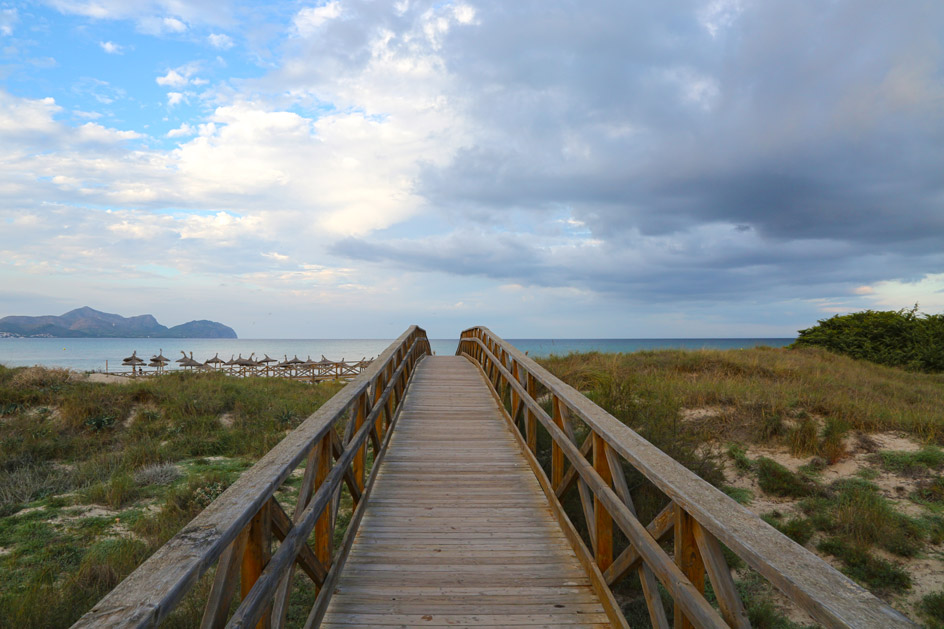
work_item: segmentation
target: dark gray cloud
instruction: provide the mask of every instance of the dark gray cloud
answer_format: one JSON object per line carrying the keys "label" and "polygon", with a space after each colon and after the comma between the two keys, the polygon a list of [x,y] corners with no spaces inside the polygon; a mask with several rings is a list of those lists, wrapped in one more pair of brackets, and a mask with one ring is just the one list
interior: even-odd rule
{"label": "dark gray cloud", "polygon": [[[446,166],[427,164],[414,188],[434,207],[453,212],[457,222],[473,220],[482,232],[478,250],[469,254],[464,231],[434,242],[344,241],[334,250],[355,257],[389,261],[413,269],[440,269],[544,285],[584,283],[605,292],[683,298],[774,290],[783,298],[840,293],[852,284],[889,279],[912,280],[944,269],[944,56],[938,39],[944,23],[944,4],[920,1],[896,3],[851,0],[828,3],[728,3],[729,20],[712,23],[708,3],[591,3],[476,2],[476,28],[449,30],[440,52],[477,134]],[[521,221],[552,220],[565,208],[600,244],[568,257],[552,247],[533,247]],[[628,265],[626,252],[649,239],[648,255]],[[702,232],[732,228],[733,236],[713,242]]]}

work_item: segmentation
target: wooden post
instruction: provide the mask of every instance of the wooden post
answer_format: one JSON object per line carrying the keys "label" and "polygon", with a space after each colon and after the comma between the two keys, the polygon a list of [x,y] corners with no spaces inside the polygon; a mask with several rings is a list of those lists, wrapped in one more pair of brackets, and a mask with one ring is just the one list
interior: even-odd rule
{"label": "wooden post", "polygon": [[[526,439],[528,447],[532,453],[536,453],[537,449],[537,417],[528,407],[526,415]],[[536,381],[533,375],[529,372],[526,379],[526,389],[530,398],[535,401],[536,389]]]}
{"label": "wooden post", "polygon": [[[325,567],[329,567],[332,562],[332,517],[331,510],[326,508],[318,520],[315,527],[316,542],[315,547],[315,554]],[[331,470],[332,464],[332,433],[325,435],[318,447],[320,451],[318,455],[314,487],[315,492],[319,488]]]}
{"label": "wooden post", "polygon": [[[565,458],[562,450],[555,440],[552,439],[552,457],[551,461],[552,473],[551,483],[556,493],[563,482],[564,472],[564,466]],[[553,421],[556,425],[563,430],[564,426],[561,405],[559,398],[555,394],[552,398]]]}
{"label": "wooden post", "polygon": [[[683,573],[700,593],[704,593],[705,569],[696,541],[694,530],[698,523],[676,503],[675,512],[674,553],[676,563]],[[694,625],[683,613],[680,605],[674,604],[674,625],[676,629],[694,629]]]}
{"label": "wooden post", "polygon": [[[249,532],[242,560],[241,577],[241,597],[245,598],[261,574],[270,557],[271,531],[270,503],[267,501],[252,519],[249,525]],[[257,623],[256,629],[267,629],[271,626],[269,614],[265,614],[262,620]]]}
{"label": "wooden post", "polygon": [[[613,563],[613,525],[612,518],[598,497],[594,494],[594,524],[596,531],[596,542],[595,555],[596,561],[601,571],[605,571]],[[593,441],[593,467],[608,487],[612,485],[612,478],[609,464],[606,455],[606,442],[594,432],[591,437]]]}
{"label": "wooden post", "polygon": [[[511,416],[512,420],[517,430],[517,422],[519,406],[519,396],[516,389],[512,386],[511,393]],[[517,362],[513,360],[512,367],[512,374],[516,382],[520,382],[518,366]]]}
{"label": "wooden post", "polygon": [[[367,441],[359,448],[352,461],[352,470],[355,481],[359,489],[364,489],[365,460],[365,456]],[[367,392],[366,391],[355,401],[354,426],[352,434],[356,434],[361,427],[365,419],[366,413]]]}

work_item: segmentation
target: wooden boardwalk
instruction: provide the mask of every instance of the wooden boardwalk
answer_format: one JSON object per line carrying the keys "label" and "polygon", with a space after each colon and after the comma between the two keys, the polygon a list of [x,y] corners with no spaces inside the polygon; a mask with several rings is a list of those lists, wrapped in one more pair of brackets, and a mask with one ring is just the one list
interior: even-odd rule
{"label": "wooden boardwalk", "polygon": [[461,357],[428,357],[419,364],[351,550],[321,627],[381,626],[390,627],[490,626],[497,627],[609,627],[608,619],[586,573],[559,526],[486,381],[476,366]]}

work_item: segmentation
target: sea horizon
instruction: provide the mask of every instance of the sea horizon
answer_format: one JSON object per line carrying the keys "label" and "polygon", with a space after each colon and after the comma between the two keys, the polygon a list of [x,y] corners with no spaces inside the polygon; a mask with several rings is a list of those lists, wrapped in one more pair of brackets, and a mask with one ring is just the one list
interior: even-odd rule
{"label": "sea horizon", "polygon": [[[217,355],[226,360],[236,355],[262,357],[266,355],[279,360],[292,357],[320,359],[322,355],[333,361],[352,361],[375,357],[390,345],[394,339],[189,339],[164,338],[0,338],[0,364],[9,367],[33,366],[60,367],[81,371],[123,371],[122,360],[134,352],[145,361],[160,352],[172,361],[181,358],[183,351],[201,363]],[[760,346],[783,347],[793,342],[795,337],[712,337],[708,338],[603,338],[559,339],[523,338],[506,340],[523,352],[535,357],[595,351],[607,353],[619,353],[663,349],[742,349]],[[459,339],[449,339],[429,339],[433,352],[440,355],[454,355]]]}

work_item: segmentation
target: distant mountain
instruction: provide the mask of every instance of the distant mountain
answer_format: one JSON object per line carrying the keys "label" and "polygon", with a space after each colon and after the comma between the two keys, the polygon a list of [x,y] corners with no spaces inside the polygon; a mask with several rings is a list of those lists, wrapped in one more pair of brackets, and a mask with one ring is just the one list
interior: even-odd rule
{"label": "distant mountain", "polygon": [[168,328],[162,325],[150,314],[128,317],[98,311],[88,307],[82,307],[58,316],[8,316],[0,319],[0,336],[49,337],[61,337],[172,338],[238,338],[235,332],[232,328],[216,322],[205,320],[198,320]]}

